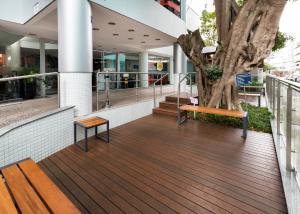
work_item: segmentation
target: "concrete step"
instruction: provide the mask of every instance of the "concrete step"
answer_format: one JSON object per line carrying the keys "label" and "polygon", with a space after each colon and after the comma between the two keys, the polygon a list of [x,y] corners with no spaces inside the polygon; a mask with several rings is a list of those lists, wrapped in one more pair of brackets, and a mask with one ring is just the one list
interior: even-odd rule
{"label": "concrete step", "polygon": [[160,114],[165,115],[172,116],[176,117],[177,115],[177,110],[166,109],[158,107],[153,109],[153,114]]}
{"label": "concrete step", "polygon": [[[171,110],[177,110],[177,101],[176,103],[174,102],[168,102],[164,101],[159,103],[159,108]],[[182,105],[181,103],[180,105]]]}
{"label": "concrete step", "polygon": [[[175,96],[166,96],[166,102],[170,102],[177,103],[177,97]],[[180,99],[179,99],[181,104],[189,104],[190,103],[190,99],[188,98],[180,97]]]}

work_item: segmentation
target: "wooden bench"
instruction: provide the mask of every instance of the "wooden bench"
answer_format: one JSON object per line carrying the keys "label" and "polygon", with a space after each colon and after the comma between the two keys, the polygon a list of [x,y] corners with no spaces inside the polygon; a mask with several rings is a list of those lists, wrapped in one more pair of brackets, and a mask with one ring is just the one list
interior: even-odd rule
{"label": "wooden bench", "polygon": [[248,112],[234,111],[223,109],[212,108],[195,106],[188,105],[184,105],[179,107],[178,116],[178,120],[179,126],[187,120],[187,112],[197,112],[202,113],[219,115],[231,117],[241,118],[243,123],[243,136],[241,136],[245,139],[247,138],[248,118]]}
{"label": "wooden bench", "polygon": [[[74,122],[74,144],[78,146],[82,149],[77,143],[77,125],[78,125],[84,128],[85,132],[85,141],[83,150],[86,152],[88,151],[88,129],[93,128],[95,128],[95,134],[96,138],[101,139],[109,143],[109,120],[104,119],[99,117],[93,117],[89,118],[77,121]],[[106,129],[107,136],[106,134],[106,139],[101,138],[98,133],[98,126],[102,126],[100,125],[106,125]]]}
{"label": "wooden bench", "polygon": [[241,92],[237,95],[241,96],[245,96],[245,100],[246,102],[246,97],[256,97],[258,100],[258,106],[261,107],[261,94],[259,93],[243,93]]}
{"label": "wooden bench", "polygon": [[71,214],[81,213],[64,194],[32,160],[29,159],[18,163],[11,165],[0,170],[0,213],[14,214],[15,213],[67,213]]}

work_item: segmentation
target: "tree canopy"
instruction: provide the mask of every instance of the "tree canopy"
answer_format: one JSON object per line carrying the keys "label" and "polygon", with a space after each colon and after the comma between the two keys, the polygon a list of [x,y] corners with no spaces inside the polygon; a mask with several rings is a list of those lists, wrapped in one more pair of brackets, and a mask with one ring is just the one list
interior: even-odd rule
{"label": "tree canopy", "polygon": [[[178,42],[182,49],[194,65],[197,72],[196,78],[200,105],[211,107],[218,107],[221,103],[225,104],[228,109],[241,109],[241,107],[235,80],[235,74],[240,73],[247,72],[260,65],[265,58],[268,57],[274,47],[279,48],[283,46],[286,36],[278,32],[280,18],[287,1],[283,0],[235,1],[237,0],[214,0],[215,6],[215,13],[204,12],[201,21],[205,23],[202,28],[186,35],[182,35],[178,38]],[[217,51],[214,56],[212,61],[208,61],[207,57],[202,53],[202,49],[208,44],[217,44]],[[276,39],[280,42],[281,46],[275,44]],[[210,28],[214,32],[207,32]],[[214,25],[215,23],[216,27],[209,27]]]}

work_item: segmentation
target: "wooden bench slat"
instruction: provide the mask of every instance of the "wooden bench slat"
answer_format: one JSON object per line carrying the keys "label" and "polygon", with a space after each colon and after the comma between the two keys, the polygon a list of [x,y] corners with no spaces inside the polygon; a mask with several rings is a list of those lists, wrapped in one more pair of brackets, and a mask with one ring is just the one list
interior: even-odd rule
{"label": "wooden bench slat", "polygon": [[184,106],[179,107],[180,110],[185,111],[205,113],[212,114],[222,115],[226,116],[242,118],[246,116],[248,112],[234,111],[223,109],[212,108],[204,107],[195,106],[187,105],[182,105]]}
{"label": "wooden bench slat", "polygon": [[76,122],[76,123],[83,126],[87,128],[97,126],[102,125],[108,122],[106,121],[108,120],[106,120],[102,118],[96,117],[92,117],[90,118],[85,119],[77,121]]}
{"label": "wooden bench slat", "polygon": [[35,189],[43,199],[44,201],[53,213],[62,213],[66,214],[70,213],[80,213],[80,212],[73,204],[64,194],[48,177],[39,167],[39,166],[34,163],[35,162],[31,160],[27,160],[18,164],[27,178]]}
{"label": "wooden bench slat", "polygon": [[14,203],[4,182],[2,178],[2,176],[0,176],[0,213],[7,214],[16,214],[18,213],[14,205]]}
{"label": "wooden bench slat", "polygon": [[248,93],[244,94],[246,93],[239,93],[240,96],[248,96],[259,97],[262,95],[260,94]]}
{"label": "wooden bench slat", "polygon": [[39,197],[34,190],[30,185],[26,179],[25,177],[17,166],[18,165],[13,165],[11,166],[6,168],[2,170],[2,172],[5,178],[9,188],[11,191],[21,212],[24,213],[49,213],[48,209],[45,206]]}

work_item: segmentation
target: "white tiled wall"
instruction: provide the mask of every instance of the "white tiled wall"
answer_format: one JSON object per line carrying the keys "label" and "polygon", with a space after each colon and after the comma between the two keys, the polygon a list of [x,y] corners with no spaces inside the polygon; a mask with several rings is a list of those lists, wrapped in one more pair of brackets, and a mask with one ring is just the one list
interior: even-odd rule
{"label": "white tiled wall", "polygon": [[75,115],[77,116],[90,114],[92,111],[92,74],[90,73],[73,73],[70,72],[66,73],[60,73],[60,104],[62,107],[69,106],[76,106],[75,109]]}
{"label": "white tiled wall", "polygon": [[[147,100],[136,103],[114,108],[106,109],[101,111],[95,112],[89,115],[84,117],[79,117],[75,119],[77,120],[81,120],[79,119],[87,118],[93,116],[98,116],[106,119],[109,120],[110,124],[110,128],[113,128],[130,122],[146,116],[152,114],[152,110],[154,107],[154,103],[152,99],[148,100]],[[84,138],[84,129],[80,127],[77,126],[77,136],[78,140],[80,140]],[[103,125],[102,127],[98,128],[98,132],[101,132],[106,131],[106,126]],[[94,129],[90,129],[88,132],[88,136],[92,136],[95,134]],[[157,99],[157,106],[160,101],[161,101],[165,100],[165,96],[162,97]]]}
{"label": "white tiled wall", "polygon": [[66,147],[73,143],[73,132],[74,110],[73,108],[64,108],[37,116],[21,123],[9,128],[10,131],[0,130],[0,167],[19,161],[26,158],[31,158],[37,162]]}

